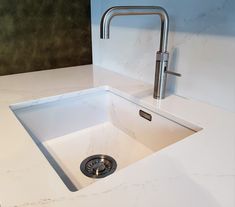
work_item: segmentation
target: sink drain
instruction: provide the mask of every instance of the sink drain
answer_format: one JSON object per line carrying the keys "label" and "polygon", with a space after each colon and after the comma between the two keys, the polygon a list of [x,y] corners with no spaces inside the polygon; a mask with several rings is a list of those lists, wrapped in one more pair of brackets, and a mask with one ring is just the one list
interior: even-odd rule
{"label": "sink drain", "polygon": [[103,178],[111,174],[116,170],[117,166],[117,164],[115,160],[111,157],[107,155],[95,155],[91,156],[82,161],[80,168],[83,173],[84,174],[89,177],[94,178]]}

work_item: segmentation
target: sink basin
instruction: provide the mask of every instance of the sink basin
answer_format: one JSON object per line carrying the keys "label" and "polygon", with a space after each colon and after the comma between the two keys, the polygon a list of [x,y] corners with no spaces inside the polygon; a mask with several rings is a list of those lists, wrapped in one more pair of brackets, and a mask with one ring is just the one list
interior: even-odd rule
{"label": "sink basin", "polygon": [[[84,174],[81,169],[81,164],[87,157],[95,155],[107,155],[113,158],[116,162],[115,172],[161,149],[193,134],[197,132],[199,128],[191,124],[183,122],[179,120],[172,120],[156,113],[137,103],[138,101],[115,90],[107,87],[103,87],[84,91],[66,94],[59,96],[51,97],[38,100],[11,105],[11,109],[55,170],[69,190],[76,191],[87,186],[101,178],[89,177]],[[91,167],[97,166],[100,172],[104,172],[104,164],[100,165],[96,160],[90,163],[89,170],[95,170]]]}

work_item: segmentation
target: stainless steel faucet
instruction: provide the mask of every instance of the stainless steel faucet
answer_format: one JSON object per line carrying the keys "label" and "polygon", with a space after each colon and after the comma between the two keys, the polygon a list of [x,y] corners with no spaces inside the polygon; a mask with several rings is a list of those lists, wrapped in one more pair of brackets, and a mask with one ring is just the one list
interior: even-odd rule
{"label": "stainless steel faucet", "polygon": [[169,54],[167,51],[167,46],[169,26],[169,18],[167,13],[165,9],[161,7],[157,6],[115,6],[117,7],[112,7],[107,10],[104,14],[101,21],[100,28],[100,35],[101,39],[109,39],[110,35],[110,27],[111,21],[115,16],[138,15],[159,15],[161,20],[160,46],[158,51],[156,55],[156,68],[155,73],[154,90],[153,97],[157,99],[164,99],[165,95],[166,82],[167,74],[173,74],[171,75],[181,76],[180,74],[167,70],[168,64]]}

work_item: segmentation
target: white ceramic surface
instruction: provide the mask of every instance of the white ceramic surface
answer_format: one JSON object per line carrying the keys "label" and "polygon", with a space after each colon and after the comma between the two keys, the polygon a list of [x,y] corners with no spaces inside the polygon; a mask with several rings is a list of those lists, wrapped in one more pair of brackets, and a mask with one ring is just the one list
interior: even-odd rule
{"label": "white ceramic surface", "polygon": [[[112,203],[112,207],[141,207],[145,206],[152,207],[160,206],[169,207],[235,207],[235,130],[234,126],[235,120],[235,114],[223,110],[201,102],[186,99],[172,95],[161,101],[152,100],[152,86],[114,73],[95,66],[83,66],[77,67],[6,76],[0,77],[0,201],[1,207],[75,207],[79,206],[84,207],[102,206],[107,207]],[[79,191],[71,193],[54,171],[8,106],[17,103],[38,99],[107,85],[133,97],[142,105],[152,108],[154,112],[169,117],[176,118],[187,123],[192,123],[204,129],[186,138],[151,155],[146,158],[118,171],[114,174],[91,185]]]}
{"label": "white ceramic surface", "polygon": [[[48,151],[76,187],[79,190],[94,182],[94,179],[87,178],[80,170],[80,164],[86,158],[93,155],[100,154],[108,155],[114,158],[118,164],[118,170],[123,168],[165,147],[191,135],[200,130],[199,126],[185,125],[179,121],[179,124],[176,119],[171,120],[167,117],[163,117],[137,104],[134,100],[123,97],[117,91],[113,93],[112,88],[105,87],[89,90],[79,93],[64,94],[63,97],[59,96],[41,100],[33,100],[33,101],[15,104],[11,107],[15,114],[36,143],[40,142],[38,146],[42,151],[44,147],[48,150],[44,154],[49,161],[52,157],[48,155]],[[151,116],[151,121],[145,119],[139,115],[140,109]],[[63,178],[63,174],[57,171],[59,175],[69,189],[75,191]],[[54,163],[50,164],[54,167]]]}

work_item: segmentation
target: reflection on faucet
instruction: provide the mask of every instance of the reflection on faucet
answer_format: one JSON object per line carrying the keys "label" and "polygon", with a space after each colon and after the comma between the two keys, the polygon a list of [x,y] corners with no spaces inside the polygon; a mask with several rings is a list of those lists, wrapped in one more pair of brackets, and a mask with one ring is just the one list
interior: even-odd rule
{"label": "reflection on faucet", "polygon": [[167,74],[175,75],[180,77],[180,74],[173,72],[167,70],[168,64],[169,54],[167,51],[167,46],[169,26],[169,18],[167,13],[165,9],[161,7],[157,6],[115,6],[117,7],[112,7],[107,10],[104,14],[101,21],[100,28],[100,35],[101,39],[109,39],[110,35],[110,25],[112,18],[116,16],[135,15],[159,15],[161,20],[160,46],[156,56],[156,66],[154,86],[154,92],[153,97],[157,99],[162,99],[165,97],[166,79]]}

